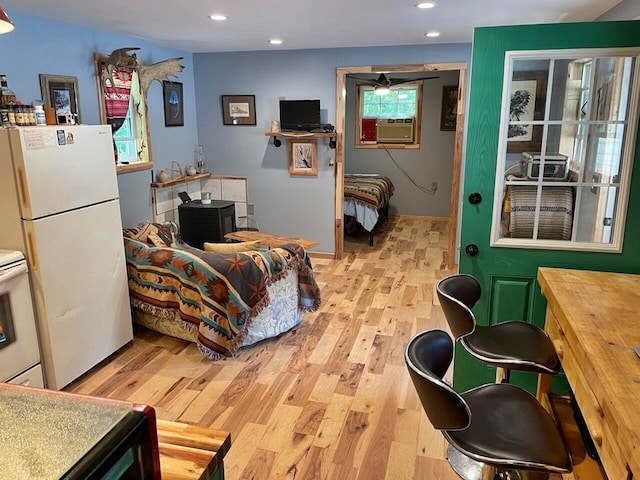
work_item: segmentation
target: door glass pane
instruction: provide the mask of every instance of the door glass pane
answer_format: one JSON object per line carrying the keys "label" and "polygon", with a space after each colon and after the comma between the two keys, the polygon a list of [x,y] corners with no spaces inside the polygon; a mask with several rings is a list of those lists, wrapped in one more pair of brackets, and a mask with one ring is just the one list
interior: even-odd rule
{"label": "door glass pane", "polygon": [[496,184],[492,246],[529,246],[543,248],[620,251],[622,247],[622,220],[625,215],[637,125],[638,106],[630,101],[638,96],[636,65],[639,51],[628,49],[624,51],[588,50],[524,54],[517,52],[507,55],[505,68],[509,80],[505,86],[500,154]]}
{"label": "door glass pane", "polygon": [[610,243],[613,224],[613,219],[617,197],[618,188],[614,186],[601,185],[603,186],[585,187],[577,188],[576,205],[576,209],[577,223],[575,235],[578,242],[591,242]]}

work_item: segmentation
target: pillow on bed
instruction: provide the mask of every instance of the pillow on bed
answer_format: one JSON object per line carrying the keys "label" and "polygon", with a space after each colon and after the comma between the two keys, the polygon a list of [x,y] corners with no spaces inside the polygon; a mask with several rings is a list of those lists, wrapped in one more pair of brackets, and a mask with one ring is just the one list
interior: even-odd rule
{"label": "pillow on bed", "polygon": [[244,252],[260,250],[260,245],[259,241],[246,241],[248,242],[224,243],[204,243],[204,250],[208,252],[215,253],[223,254]]}

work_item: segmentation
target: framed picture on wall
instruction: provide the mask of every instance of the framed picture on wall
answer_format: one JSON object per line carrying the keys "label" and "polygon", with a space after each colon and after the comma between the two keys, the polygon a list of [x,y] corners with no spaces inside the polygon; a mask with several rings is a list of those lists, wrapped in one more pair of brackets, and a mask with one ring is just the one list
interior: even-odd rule
{"label": "framed picture on wall", "polygon": [[67,123],[70,115],[76,123],[81,123],[81,115],[79,103],[78,84],[78,77],[43,74],[39,74],[41,93],[45,103],[45,107],[53,107],[58,124]]}
{"label": "framed picture on wall", "polygon": [[457,114],[458,92],[458,85],[446,85],[442,87],[442,97],[441,116],[440,131],[456,131]]}
{"label": "framed picture on wall", "polygon": [[540,152],[542,144],[543,125],[520,123],[515,124],[510,122],[523,122],[544,119],[548,71],[515,71],[511,83],[511,96],[509,106],[509,123],[507,137],[507,153],[532,152]]}
{"label": "framed picture on wall", "polygon": [[163,81],[164,116],[165,122],[165,127],[178,126],[184,126],[184,112],[183,89],[183,83],[177,82]]}
{"label": "framed picture on wall", "polygon": [[317,145],[316,140],[292,140],[289,141],[289,173],[292,175],[317,175]]}
{"label": "framed picture on wall", "polygon": [[243,125],[256,126],[255,95],[222,95],[221,98],[222,103],[223,125]]}

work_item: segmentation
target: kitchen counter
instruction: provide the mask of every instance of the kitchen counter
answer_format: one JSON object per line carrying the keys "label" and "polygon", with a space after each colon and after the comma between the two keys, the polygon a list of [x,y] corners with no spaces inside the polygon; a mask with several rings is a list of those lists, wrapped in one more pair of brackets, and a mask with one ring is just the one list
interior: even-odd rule
{"label": "kitchen counter", "polygon": [[127,402],[94,398],[49,390],[29,388],[6,384],[0,384],[0,472],[11,472],[11,478],[15,480],[32,479],[44,480],[60,478],[64,474],[119,422],[132,410],[134,404]]}

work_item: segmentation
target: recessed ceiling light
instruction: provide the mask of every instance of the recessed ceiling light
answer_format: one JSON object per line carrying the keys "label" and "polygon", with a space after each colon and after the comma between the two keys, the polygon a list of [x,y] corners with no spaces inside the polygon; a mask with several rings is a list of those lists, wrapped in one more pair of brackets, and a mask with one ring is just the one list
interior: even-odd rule
{"label": "recessed ceiling light", "polygon": [[220,14],[213,14],[208,17],[212,20],[219,21],[223,21],[227,19],[228,18],[224,15]]}
{"label": "recessed ceiling light", "polygon": [[424,35],[431,38],[440,36],[440,34],[441,33],[433,31],[435,32],[429,32]]}
{"label": "recessed ceiling light", "polygon": [[434,3],[430,2],[422,2],[418,4],[417,3],[416,7],[422,9],[429,9],[434,7],[435,5]]}
{"label": "recessed ceiling light", "polygon": [[283,43],[283,41],[279,39],[270,39],[269,42],[270,44],[275,45],[279,45]]}

